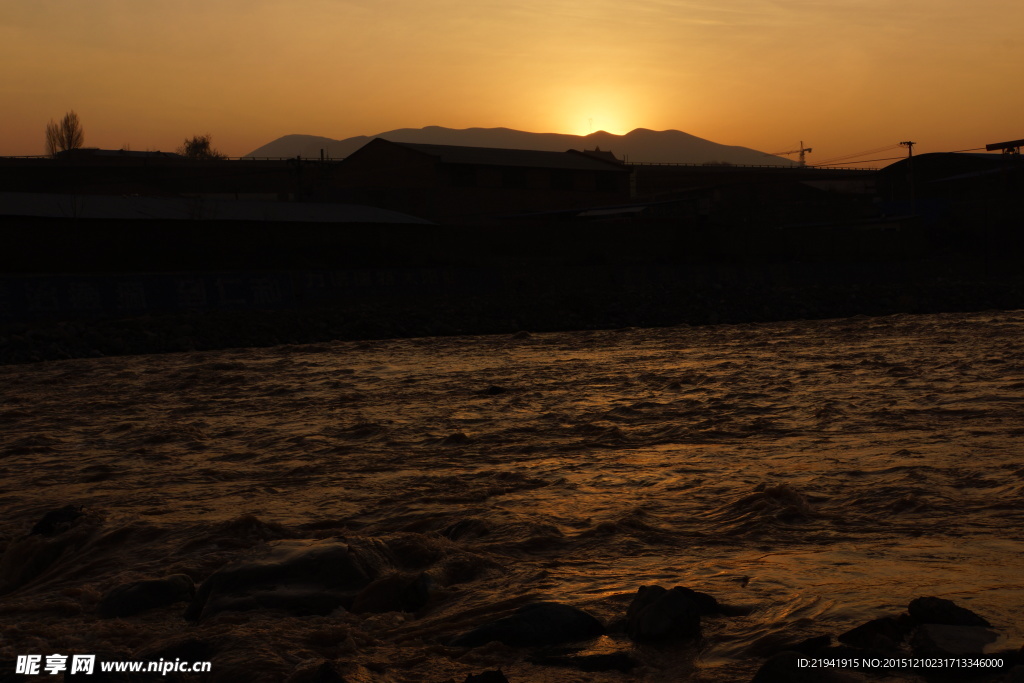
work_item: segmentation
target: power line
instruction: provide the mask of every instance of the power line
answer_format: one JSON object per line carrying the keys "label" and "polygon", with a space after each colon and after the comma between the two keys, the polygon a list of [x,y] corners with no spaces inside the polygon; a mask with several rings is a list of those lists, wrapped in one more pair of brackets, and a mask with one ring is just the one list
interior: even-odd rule
{"label": "power line", "polygon": [[851,154],[842,155],[820,161],[815,165],[826,165],[860,156],[865,156],[870,154],[874,154],[898,148],[900,144],[896,144]]}
{"label": "power line", "polygon": [[[905,159],[907,157],[896,157],[864,160],[846,161],[855,157],[886,151],[908,145],[904,143],[898,144],[858,153],[839,156],[824,160],[813,164],[814,167],[846,165]],[[984,147],[955,150],[945,153],[960,153],[987,150]]]}
{"label": "power line", "polygon": [[880,161],[899,160],[905,159],[907,157],[902,156],[896,157],[862,160],[839,162],[832,162],[815,164],[813,167],[820,167],[824,165],[833,166],[853,164],[868,163]]}

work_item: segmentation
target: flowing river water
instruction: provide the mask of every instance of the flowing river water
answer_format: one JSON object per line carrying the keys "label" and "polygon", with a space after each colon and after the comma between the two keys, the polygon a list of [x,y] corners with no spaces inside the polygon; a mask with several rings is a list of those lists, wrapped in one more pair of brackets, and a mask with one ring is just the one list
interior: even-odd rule
{"label": "flowing river water", "polygon": [[[771,654],[810,636],[841,633],[872,618],[899,613],[918,595],[944,596],[985,616],[1002,635],[993,649],[1017,649],[1024,640],[1024,414],[1024,311],[712,326],[375,341],[60,361],[1,367],[0,520],[0,663],[27,653],[104,653],[122,658],[185,635],[212,644],[212,675],[181,680],[283,681],[311,660],[336,662],[348,681],[462,681],[466,674],[500,666],[511,681],[743,681]],[[335,538],[380,539],[431,574],[437,588],[420,610],[299,616],[268,610],[227,612],[197,623],[183,620],[183,602],[122,618],[99,618],[96,607],[107,590],[128,582],[186,573],[198,584],[224,564],[263,556],[277,545]],[[638,647],[616,630],[587,645],[590,652],[632,651],[633,671],[585,672],[531,662],[531,652],[497,643],[471,649],[448,646],[451,637],[521,601],[540,599],[573,604],[614,626],[640,585],[693,587],[743,609],[737,616],[705,618],[701,641],[669,647]],[[28,532],[45,512],[73,503],[84,515],[55,558],[29,560]]]}

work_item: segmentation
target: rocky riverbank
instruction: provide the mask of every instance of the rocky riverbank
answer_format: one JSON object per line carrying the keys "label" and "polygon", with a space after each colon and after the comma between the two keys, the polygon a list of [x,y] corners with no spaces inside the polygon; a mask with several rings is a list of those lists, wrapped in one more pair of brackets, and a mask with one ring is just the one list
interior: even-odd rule
{"label": "rocky riverbank", "polygon": [[[800,658],[899,660],[949,651],[954,643],[970,644],[969,657],[1005,661],[971,671],[999,681],[1024,641],[1019,565],[1024,539],[1024,470],[1021,466],[1024,365],[1019,354],[1024,312],[991,311],[746,324],[321,343],[71,360],[0,367],[4,396],[0,419],[0,672],[9,673],[18,656],[95,655],[105,661],[210,661],[212,670],[187,680],[315,683],[459,683],[485,672],[497,683],[618,683],[624,681],[730,683],[750,681],[769,660],[775,680],[800,680]],[[835,681],[891,680],[920,683],[935,674],[890,664],[888,672],[842,662],[827,673]]]}

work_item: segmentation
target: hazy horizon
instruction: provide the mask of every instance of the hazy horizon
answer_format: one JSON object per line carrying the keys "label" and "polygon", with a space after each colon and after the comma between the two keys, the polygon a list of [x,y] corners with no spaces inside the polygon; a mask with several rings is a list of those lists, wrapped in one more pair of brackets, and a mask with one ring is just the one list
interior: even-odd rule
{"label": "hazy horizon", "polygon": [[681,131],[707,140],[771,153],[796,149],[800,141],[813,150],[809,163],[913,140],[916,153],[965,149],[1024,137],[1018,115],[1024,95],[1011,86],[1024,59],[1024,40],[1016,35],[1024,7],[1009,0],[988,0],[968,6],[949,0],[912,0],[897,7],[879,0],[842,0],[823,6],[795,0],[643,0],[625,9],[611,0],[526,2],[513,6],[486,0],[471,4],[447,0],[425,6],[408,0],[310,0],[299,7],[271,0],[226,0],[215,5],[191,0],[144,4],[124,0],[5,2],[0,25],[0,89],[5,103],[0,155],[43,154],[45,124],[73,108],[81,118],[88,147],[172,150],[192,135],[209,133],[220,151],[235,157],[290,133],[342,139],[404,128],[507,128],[529,132],[583,135],[601,130],[621,135],[637,128]]}

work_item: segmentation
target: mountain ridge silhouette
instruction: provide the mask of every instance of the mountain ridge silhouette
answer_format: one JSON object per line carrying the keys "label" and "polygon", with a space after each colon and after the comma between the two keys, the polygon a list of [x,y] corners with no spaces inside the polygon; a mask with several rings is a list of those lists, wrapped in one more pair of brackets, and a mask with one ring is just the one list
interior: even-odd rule
{"label": "mountain ridge silhouette", "polygon": [[584,136],[553,133],[534,133],[501,127],[456,129],[428,125],[423,128],[404,128],[383,132],[373,136],[357,136],[339,140],[321,136],[298,134],[285,135],[250,152],[246,157],[319,158],[321,148],[329,158],[338,159],[348,156],[373,139],[379,137],[395,142],[552,151],[595,149],[612,152],[617,158],[633,162],[668,163],[759,165],[792,166],[795,162],[745,147],[719,144],[678,130],[656,131],[639,127],[621,136],[601,130]]}

